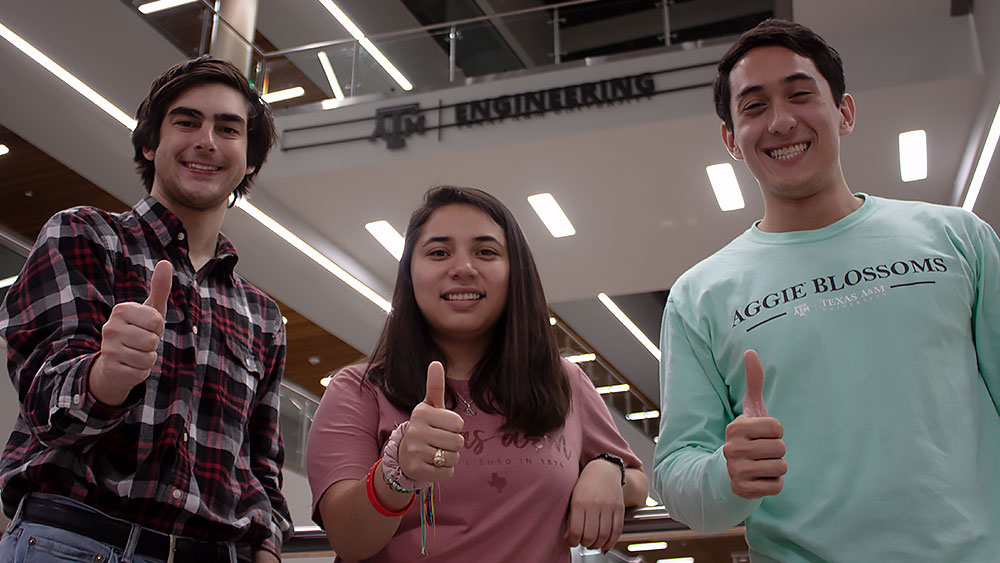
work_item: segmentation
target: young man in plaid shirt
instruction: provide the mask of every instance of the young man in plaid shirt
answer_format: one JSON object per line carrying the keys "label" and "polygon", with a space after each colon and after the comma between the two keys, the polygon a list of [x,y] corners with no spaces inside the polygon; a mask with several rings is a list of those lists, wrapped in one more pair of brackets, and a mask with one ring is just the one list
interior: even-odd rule
{"label": "young man in plaid shirt", "polygon": [[238,254],[220,230],[230,198],[245,195],[275,139],[272,113],[234,65],[206,56],[179,64],[156,79],[137,113],[138,125],[132,137],[138,169],[149,194],[129,212],[114,214],[93,208],[75,208],[58,213],[44,226],[20,276],[0,309],[0,336],[7,340],[9,371],[20,400],[20,412],[0,463],[3,509],[13,520],[0,545],[0,563],[35,557],[82,561],[277,561],[292,524],[280,489],[283,448],[278,428],[279,386],[284,363],[286,337],[277,304],[234,272]]}

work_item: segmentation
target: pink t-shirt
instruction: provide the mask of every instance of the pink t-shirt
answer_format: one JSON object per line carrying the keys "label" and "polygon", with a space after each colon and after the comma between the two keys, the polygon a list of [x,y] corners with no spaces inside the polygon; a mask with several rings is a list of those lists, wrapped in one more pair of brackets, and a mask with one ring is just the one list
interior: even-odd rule
{"label": "pink t-shirt", "polygon": [[[435,494],[436,528],[427,535],[428,558],[420,554],[420,518],[417,504],[403,517],[395,537],[369,562],[431,561],[436,562],[498,561],[569,562],[571,555],[563,537],[571,493],[582,468],[599,453],[608,452],[622,457],[628,467],[641,468],[641,463],[618,432],[604,403],[587,376],[576,365],[563,361],[572,389],[572,405],[564,427],[537,439],[525,439],[522,435],[499,431],[504,417],[483,412],[474,403],[475,415],[468,415],[462,402],[454,410],[463,416],[465,445],[453,479],[439,483],[440,497]],[[316,507],[329,486],[344,479],[363,480],[393,429],[410,416],[396,409],[373,384],[363,381],[364,366],[356,365],[343,369],[329,384],[314,419],[307,446],[307,471],[313,495],[313,519],[322,526]],[[468,382],[448,379],[448,384],[460,395],[469,400]]]}

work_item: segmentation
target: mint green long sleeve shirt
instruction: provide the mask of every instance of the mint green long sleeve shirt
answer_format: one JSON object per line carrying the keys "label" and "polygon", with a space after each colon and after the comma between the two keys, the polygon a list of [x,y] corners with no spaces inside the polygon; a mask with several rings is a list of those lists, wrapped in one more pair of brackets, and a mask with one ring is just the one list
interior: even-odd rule
{"label": "mint green long sleeve shirt", "polygon": [[[683,275],[670,291],[661,333],[661,430],[655,453],[654,482],[672,516],[705,533],[725,529],[745,521],[753,561],[792,563],[822,561],[995,562],[1000,552],[1000,243],[990,226],[958,208],[868,197],[856,212],[821,230],[768,234],[754,227]],[[757,349],[765,370],[764,398],[770,415],[783,423],[788,469],[781,494],[746,500],[733,494],[722,450],[726,425],[741,413],[746,380],[741,356],[746,349]]]}

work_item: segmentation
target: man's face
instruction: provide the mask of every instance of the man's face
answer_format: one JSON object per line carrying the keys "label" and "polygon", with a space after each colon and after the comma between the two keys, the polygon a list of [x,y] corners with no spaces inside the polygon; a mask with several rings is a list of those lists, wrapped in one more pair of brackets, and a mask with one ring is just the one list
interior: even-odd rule
{"label": "man's face", "polygon": [[209,83],[193,87],[180,95],[169,106],[160,127],[159,144],[156,149],[144,148],[144,157],[154,163],[155,171],[151,194],[173,211],[179,208],[200,211],[224,208],[230,195],[246,174],[251,173],[255,167],[247,165],[247,129],[248,107],[244,98],[237,90],[221,84]]}
{"label": "man's face", "polygon": [[783,47],[768,46],[753,49],[737,62],[730,75],[732,132],[722,125],[723,140],[735,159],[744,160],[761,187],[766,201],[772,198],[802,199],[833,187],[842,176],[840,165],[840,137],[852,131],[854,120],[854,102],[848,94],[840,105],[835,104],[828,84],[811,59]]}

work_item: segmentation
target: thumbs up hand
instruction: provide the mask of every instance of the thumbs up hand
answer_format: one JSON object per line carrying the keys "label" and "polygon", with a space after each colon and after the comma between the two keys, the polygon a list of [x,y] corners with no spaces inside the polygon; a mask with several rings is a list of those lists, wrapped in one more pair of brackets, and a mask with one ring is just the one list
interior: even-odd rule
{"label": "thumbs up hand", "polygon": [[744,355],[746,378],[746,387],[742,414],[726,427],[726,436],[723,453],[726,459],[733,492],[740,497],[750,499],[779,494],[783,485],[783,476],[787,470],[787,464],[783,458],[785,454],[782,425],[777,419],[769,417],[763,397],[764,371],[760,360],[755,350],[747,350]]}
{"label": "thumbs up hand", "polygon": [[445,374],[443,365],[437,360],[428,365],[425,399],[413,409],[408,426],[399,447],[398,459],[400,468],[405,476],[415,481],[421,482],[446,480],[454,476],[454,469],[460,458],[459,450],[464,446],[464,438],[460,433],[464,426],[464,421],[460,415],[445,408]]}
{"label": "thumbs up hand", "polygon": [[132,388],[147,378],[158,357],[158,350],[165,324],[165,317],[172,285],[173,267],[169,261],[163,260],[156,264],[150,283],[150,291],[144,303],[121,302],[114,306],[110,316],[102,328],[102,338],[100,352],[92,366],[89,376],[89,388],[94,397],[105,404],[117,406],[124,402]]}

